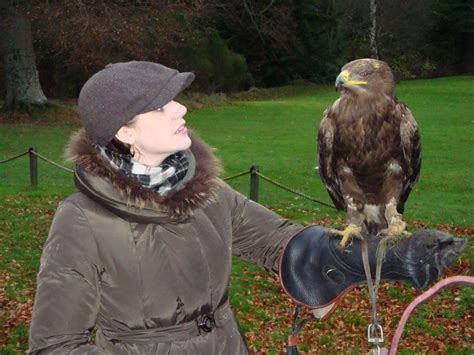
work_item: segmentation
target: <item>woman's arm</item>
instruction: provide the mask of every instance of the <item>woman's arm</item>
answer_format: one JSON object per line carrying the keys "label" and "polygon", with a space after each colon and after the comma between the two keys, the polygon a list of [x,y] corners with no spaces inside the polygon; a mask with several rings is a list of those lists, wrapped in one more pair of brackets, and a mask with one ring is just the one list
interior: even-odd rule
{"label": "woman's arm", "polygon": [[89,343],[90,331],[94,328],[98,312],[100,299],[99,290],[99,280],[101,268],[98,262],[98,254],[94,235],[82,210],[73,203],[65,201],[59,207],[54,218],[48,237],[43,249],[40,268],[37,278],[37,288],[30,329],[28,354],[103,354],[99,348]]}
{"label": "woman's arm", "polygon": [[303,226],[294,223],[287,219],[283,218],[270,210],[238,193],[226,185],[227,192],[231,197],[232,228],[233,232],[233,254],[273,272],[278,272],[278,261],[282,248],[290,237],[299,231],[303,229]]}

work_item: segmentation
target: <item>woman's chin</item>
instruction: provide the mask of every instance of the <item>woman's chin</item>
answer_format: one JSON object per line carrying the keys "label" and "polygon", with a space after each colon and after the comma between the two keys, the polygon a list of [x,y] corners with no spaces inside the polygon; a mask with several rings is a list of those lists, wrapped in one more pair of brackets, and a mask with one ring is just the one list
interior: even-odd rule
{"label": "woman's chin", "polygon": [[190,148],[192,144],[192,142],[189,136],[186,134],[187,135],[183,136],[183,148],[180,150],[185,150]]}

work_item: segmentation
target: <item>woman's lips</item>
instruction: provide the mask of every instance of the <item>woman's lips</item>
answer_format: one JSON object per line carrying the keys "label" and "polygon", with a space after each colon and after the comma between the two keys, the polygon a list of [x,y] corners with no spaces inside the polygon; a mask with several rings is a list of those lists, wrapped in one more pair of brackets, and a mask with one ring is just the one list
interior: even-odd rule
{"label": "woman's lips", "polygon": [[179,135],[184,134],[182,135],[187,134],[187,127],[186,129],[185,124],[181,125],[176,131],[175,134],[181,134]]}

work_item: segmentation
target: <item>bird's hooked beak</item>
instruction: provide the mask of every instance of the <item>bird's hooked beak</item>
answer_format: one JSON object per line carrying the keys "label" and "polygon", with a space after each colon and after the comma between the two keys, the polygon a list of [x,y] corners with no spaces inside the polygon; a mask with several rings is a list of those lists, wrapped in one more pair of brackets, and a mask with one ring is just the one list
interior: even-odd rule
{"label": "bird's hooked beak", "polygon": [[349,76],[349,72],[346,70],[344,70],[338,75],[336,79],[335,84],[336,91],[338,91],[343,84],[345,84]]}
{"label": "bird's hooked beak", "polygon": [[335,82],[335,86],[336,90],[339,90],[341,86],[346,85],[364,85],[369,83],[366,81],[355,81],[350,79],[350,74],[348,70],[343,70],[337,77]]}

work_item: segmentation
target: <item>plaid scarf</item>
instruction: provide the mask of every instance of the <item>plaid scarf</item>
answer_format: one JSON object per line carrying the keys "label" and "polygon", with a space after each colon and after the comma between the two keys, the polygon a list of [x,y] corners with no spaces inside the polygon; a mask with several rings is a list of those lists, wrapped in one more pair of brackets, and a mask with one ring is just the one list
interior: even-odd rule
{"label": "plaid scarf", "polygon": [[134,160],[129,156],[118,153],[100,145],[95,145],[102,156],[108,161],[114,169],[122,172],[131,179],[139,182],[144,186],[153,190],[161,196],[164,196],[171,190],[185,177],[189,167],[189,164],[185,153],[181,151],[171,155],[164,160],[161,164],[155,167],[146,165]]}

